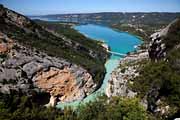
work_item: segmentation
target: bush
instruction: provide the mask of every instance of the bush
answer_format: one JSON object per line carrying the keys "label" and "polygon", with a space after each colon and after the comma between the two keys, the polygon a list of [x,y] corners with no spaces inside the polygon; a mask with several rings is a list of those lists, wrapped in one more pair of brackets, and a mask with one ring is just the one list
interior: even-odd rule
{"label": "bush", "polygon": [[0,115],[1,113],[0,119],[7,120],[59,120],[133,120],[146,120],[148,115],[141,105],[139,104],[139,100],[137,99],[125,99],[117,97],[116,98],[112,98],[110,101],[104,96],[99,97],[96,101],[87,103],[78,107],[79,108],[74,110],[70,108],[66,108],[62,111],[54,108],[46,108],[42,106],[40,106],[33,102],[32,99],[25,96],[13,95],[10,96],[6,95],[3,99],[1,95],[0,104]]}
{"label": "bush", "polygon": [[[83,120],[133,120],[146,120],[147,118],[147,114],[143,107],[140,105],[138,99],[126,99],[118,97],[115,97],[110,100],[111,101],[107,101],[107,99],[103,98],[101,98],[94,102],[87,103],[85,106],[81,106],[80,113],[78,117],[78,119]],[[84,114],[85,113],[87,114]]]}

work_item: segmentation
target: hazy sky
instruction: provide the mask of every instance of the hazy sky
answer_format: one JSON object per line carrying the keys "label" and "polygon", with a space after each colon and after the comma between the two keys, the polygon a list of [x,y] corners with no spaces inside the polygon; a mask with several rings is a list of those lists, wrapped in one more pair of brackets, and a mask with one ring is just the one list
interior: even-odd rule
{"label": "hazy sky", "polygon": [[104,12],[180,12],[180,0],[0,0],[0,4],[2,4],[7,7],[23,14],[27,15],[54,14],[71,13],[75,13]]}

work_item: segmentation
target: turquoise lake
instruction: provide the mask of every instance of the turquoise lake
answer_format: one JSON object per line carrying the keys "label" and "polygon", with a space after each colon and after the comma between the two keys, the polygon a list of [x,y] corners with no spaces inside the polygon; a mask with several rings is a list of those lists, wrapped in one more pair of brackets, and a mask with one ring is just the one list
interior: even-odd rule
{"label": "turquoise lake", "polygon": [[[74,27],[74,29],[78,31],[88,37],[97,40],[101,40],[103,41],[110,47],[111,51],[121,53],[126,54],[129,52],[135,51],[136,49],[136,47],[134,46],[140,45],[142,42],[139,38],[128,33],[115,30],[105,26],[96,25],[92,24],[88,24],[84,25],[79,25]],[[101,87],[95,92],[88,96],[82,101],[77,101],[70,103],[61,103],[56,106],[58,108],[64,108],[65,106],[69,106],[76,107],[80,104],[92,101],[99,95],[105,92],[105,89],[108,81],[111,76],[112,71],[117,67],[121,58],[120,56],[111,55],[110,59],[106,62],[105,67],[106,65],[106,72],[107,72],[103,81],[103,83]]]}

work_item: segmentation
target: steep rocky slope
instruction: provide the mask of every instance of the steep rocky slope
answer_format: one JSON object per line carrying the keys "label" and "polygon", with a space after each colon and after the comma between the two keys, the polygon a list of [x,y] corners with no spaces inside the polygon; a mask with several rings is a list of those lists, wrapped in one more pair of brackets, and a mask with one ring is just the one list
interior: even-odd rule
{"label": "steep rocky slope", "polygon": [[2,39],[1,45],[5,47],[0,48],[1,56],[4,55],[4,58],[1,57],[1,63],[0,67],[1,71],[0,78],[1,82],[0,86],[0,91],[5,94],[10,94],[11,90],[21,91],[27,93],[31,90],[37,90],[35,88],[40,88],[51,94],[53,96],[59,96],[61,99],[61,101],[66,101],[66,102],[84,98],[88,94],[89,94],[95,90],[96,86],[93,80],[91,75],[84,69],[74,64],[72,64],[64,60],[55,57],[51,57],[44,53],[32,51],[16,43],[12,43],[12,39],[10,39],[5,35],[1,33],[1,41]]}
{"label": "steep rocky slope", "polygon": [[105,71],[104,64],[108,56],[104,48],[99,45],[98,43],[89,41],[88,42],[92,47],[88,47],[77,41],[70,39],[65,39],[60,35],[55,35],[47,30],[38,25],[24,16],[21,15],[4,7],[1,4],[0,9],[0,63],[0,92],[4,94],[12,94],[16,92],[24,94],[31,95],[35,93],[39,93],[44,92],[49,93],[53,97],[62,102],[71,102],[77,100],[81,100],[89,94],[95,91],[99,87],[104,76]]}

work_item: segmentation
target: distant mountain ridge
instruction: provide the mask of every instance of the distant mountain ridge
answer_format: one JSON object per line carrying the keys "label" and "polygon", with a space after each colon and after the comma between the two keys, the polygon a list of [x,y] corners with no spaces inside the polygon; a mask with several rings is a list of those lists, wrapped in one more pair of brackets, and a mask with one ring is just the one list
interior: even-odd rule
{"label": "distant mountain ridge", "polygon": [[[106,24],[129,23],[133,24],[136,23],[142,24],[158,23],[160,22],[164,24],[164,23],[168,24],[169,23],[175,19],[179,16],[180,16],[180,12],[175,13],[165,12],[144,12],[104,12],[100,13],[89,13],[71,14],[55,14],[38,16],[44,18],[48,18],[56,20],[58,20],[66,22],[71,22],[88,23]],[[153,18],[155,19],[152,19]]]}

